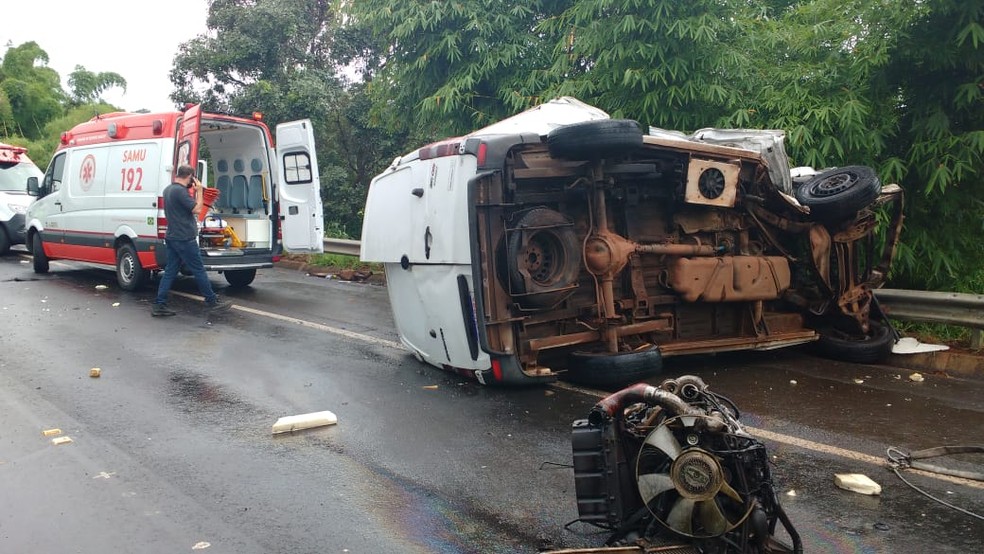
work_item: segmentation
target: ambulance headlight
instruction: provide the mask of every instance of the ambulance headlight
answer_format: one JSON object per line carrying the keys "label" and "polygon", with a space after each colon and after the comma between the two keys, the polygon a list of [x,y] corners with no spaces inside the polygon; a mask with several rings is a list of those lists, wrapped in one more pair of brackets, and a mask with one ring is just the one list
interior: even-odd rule
{"label": "ambulance headlight", "polygon": [[26,214],[27,210],[27,207],[19,204],[8,204],[8,208],[15,214]]}

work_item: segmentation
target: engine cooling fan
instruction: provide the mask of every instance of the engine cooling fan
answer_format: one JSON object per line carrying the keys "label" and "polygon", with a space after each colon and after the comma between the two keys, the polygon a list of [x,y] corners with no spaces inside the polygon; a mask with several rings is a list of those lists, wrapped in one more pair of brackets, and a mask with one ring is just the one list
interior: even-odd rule
{"label": "engine cooling fan", "polygon": [[744,521],[754,508],[754,503],[746,501],[729,483],[731,472],[722,465],[718,457],[700,446],[705,440],[702,421],[710,418],[698,416],[677,416],[665,420],[647,435],[638,455],[636,466],[636,480],[640,496],[654,518],[671,531],[692,538],[710,538],[720,536],[734,529]]}

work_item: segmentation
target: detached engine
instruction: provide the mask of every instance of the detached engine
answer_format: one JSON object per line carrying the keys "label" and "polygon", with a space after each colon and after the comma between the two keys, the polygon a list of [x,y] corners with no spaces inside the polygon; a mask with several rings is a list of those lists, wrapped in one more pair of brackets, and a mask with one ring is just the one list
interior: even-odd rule
{"label": "detached engine", "polygon": [[[745,432],[738,420],[739,410],[729,399],[710,391],[705,383],[694,375],[665,380],[659,387],[640,384],[618,391],[595,404],[586,420],[574,421],[572,441],[576,496],[580,521],[613,531],[606,546],[634,546],[645,552],[654,547],[678,548],[660,552],[745,553],[803,552],[800,538],[779,504],[770,473],[765,446]],[[780,523],[792,547],[775,536]]]}

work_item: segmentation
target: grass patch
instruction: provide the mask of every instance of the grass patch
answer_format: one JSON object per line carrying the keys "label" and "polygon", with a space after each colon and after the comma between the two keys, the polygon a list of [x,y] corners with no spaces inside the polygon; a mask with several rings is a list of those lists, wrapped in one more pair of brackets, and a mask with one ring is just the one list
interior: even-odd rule
{"label": "grass patch", "polygon": [[369,263],[361,262],[357,256],[327,253],[321,254],[314,254],[309,257],[308,264],[320,267],[330,267],[340,269],[369,270],[375,273],[382,273],[384,267],[379,263]]}

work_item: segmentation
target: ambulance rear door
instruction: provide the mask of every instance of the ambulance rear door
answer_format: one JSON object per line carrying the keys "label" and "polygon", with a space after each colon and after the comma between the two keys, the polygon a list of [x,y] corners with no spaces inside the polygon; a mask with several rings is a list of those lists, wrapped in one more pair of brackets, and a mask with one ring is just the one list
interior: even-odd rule
{"label": "ambulance rear door", "polygon": [[172,182],[176,174],[177,168],[182,165],[189,165],[197,168],[200,138],[200,131],[202,111],[200,105],[194,105],[186,110],[182,116],[178,127],[174,167],[172,169]]}
{"label": "ambulance rear door", "polygon": [[313,127],[309,119],[276,125],[276,150],[279,170],[278,188],[283,245],[289,252],[324,252],[323,209],[320,193],[320,179],[315,149]]}

